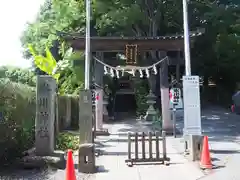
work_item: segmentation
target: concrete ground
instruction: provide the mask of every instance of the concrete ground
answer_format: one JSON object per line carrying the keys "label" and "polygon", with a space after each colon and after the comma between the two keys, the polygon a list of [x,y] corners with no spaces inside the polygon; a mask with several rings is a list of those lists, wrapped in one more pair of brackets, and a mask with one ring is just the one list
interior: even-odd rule
{"label": "concrete ground", "polygon": [[[97,163],[101,168],[101,173],[94,175],[94,179],[99,180],[106,180],[110,179],[123,180],[123,179],[130,180],[149,180],[147,179],[156,180],[162,179],[171,180],[177,180],[181,179],[188,180],[195,180],[200,178],[204,176],[204,173],[198,169],[198,168],[194,163],[190,162],[177,152],[169,142],[167,140],[167,156],[171,158],[169,167],[163,164],[153,163],[134,165],[133,167],[129,167],[124,163],[127,158],[127,136],[126,132],[130,131],[133,132],[140,131],[148,132],[150,129],[141,123],[134,123],[129,124],[123,122],[114,124],[108,127],[112,135],[109,137],[99,137],[96,142],[100,142],[105,145],[100,148],[103,153],[104,154],[97,159]],[[141,157],[141,151],[139,155]]]}
{"label": "concrete ground", "polygon": [[[210,172],[204,172],[200,170],[197,163],[193,163],[189,161],[182,155],[183,151],[183,146],[180,136],[179,138],[167,137],[167,149],[168,155],[171,159],[169,166],[157,164],[136,165],[132,167],[128,167],[125,163],[125,159],[127,158],[127,151],[126,134],[129,130],[133,132],[140,131],[149,131],[148,125],[135,122],[122,122],[110,124],[106,124],[105,126],[111,132],[111,136],[107,137],[97,137],[97,148],[101,150],[102,154],[97,159],[97,163],[100,172],[93,175],[81,174],[76,171],[77,179],[84,180],[106,180],[110,179],[123,180],[146,180],[150,179],[177,180],[240,180],[240,172],[237,167],[240,163],[240,116],[231,113],[224,109],[211,106],[202,111],[202,125],[203,133],[209,136],[209,141],[211,152],[212,161],[216,168]],[[16,172],[14,176],[8,177],[0,177],[0,179],[13,179],[42,180],[46,179],[57,180],[65,180],[65,169],[48,169],[46,170],[27,170],[23,172]],[[180,131],[183,127],[183,120],[179,119],[177,121],[177,127]],[[77,155],[75,153],[74,160],[77,165]]]}
{"label": "concrete ground", "polygon": [[[111,155],[99,157],[98,162],[99,164],[103,164],[106,162],[104,167],[108,173],[100,173],[95,176],[97,179],[102,178],[106,179],[111,177],[112,175],[116,174],[123,179],[138,179],[147,180],[148,178],[153,179],[158,179],[177,180],[181,179],[198,180],[240,180],[240,172],[237,168],[240,163],[240,116],[232,113],[225,109],[213,106],[209,106],[202,110],[202,126],[203,134],[209,136],[209,143],[212,161],[214,168],[213,170],[206,172],[201,171],[198,166],[198,163],[189,162],[183,155],[183,142],[181,138],[167,137],[167,147],[168,155],[171,159],[171,163],[170,166],[158,165],[141,165],[130,168],[125,165],[124,160],[127,157],[126,152],[127,147],[123,140],[126,140],[125,133],[129,131],[148,131],[148,127],[140,124],[128,124],[120,123],[112,125],[107,125],[111,132],[116,135],[110,137],[110,143],[108,139],[103,143],[110,147],[105,147],[105,153],[109,151]],[[183,128],[183,119],[179,118],[177,122],[177,128],[181,131]],[[114,159],[114,162],[118,164],[114,166],[110,159]],[[115,145],[110,145],[115,138]],[[124,169],[124,172],[115,169]]]}
{"label": "concrete ground", "polygon": [[[215,167],[215,169],[210,172],[206,177],[202,178],[204,180],[222,180],[220,179],[227,180],[240,180],[240,171],[237,170],[240,160],[240,116],[232,113],[228,110],[218,107],[210,106],[202,110],[202,128],[203,134],[209,136],[209,143],[212,161],[212,162]],[[178,138],[171,141],[174,147],[179,152],[183,152],[183,144]],[[184,125],[183,120],[178,120],[177,125],[178,130],[182,130]]]}

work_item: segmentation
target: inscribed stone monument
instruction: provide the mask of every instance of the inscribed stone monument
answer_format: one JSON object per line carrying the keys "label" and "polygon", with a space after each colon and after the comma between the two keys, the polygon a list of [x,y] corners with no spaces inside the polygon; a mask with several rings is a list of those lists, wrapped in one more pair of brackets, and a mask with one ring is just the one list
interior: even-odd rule
{"label": "inscribed stone monument", "polygon": [[36,102],[37,103],[36,108],[36,119],[35,123],[36,129],[35,133],[36,145],[36,151],[37,155],[46,156],[50,155],[53,153],[54,149],[54,130],[55,108],[55,103],[56,85],[56,81],[50,76],[42,75],[37,77],[37,81]]}

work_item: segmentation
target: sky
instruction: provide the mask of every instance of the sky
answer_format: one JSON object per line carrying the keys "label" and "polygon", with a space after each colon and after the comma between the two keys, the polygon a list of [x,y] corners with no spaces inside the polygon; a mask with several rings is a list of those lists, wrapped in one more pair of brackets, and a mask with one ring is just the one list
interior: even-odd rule
{"label": "sky", "polygon": [[22,55],[22,50],[20,41],[20,37],[23,31],[26,27],[26,23],[34,21],[39,10],[42,3],[43,5],[44,0],[0,0],[0,25],[1,23],[0,30],[0,50],[1,54],[0,59],[0,66],[5,65],[16,66],[26,68],[31,66],[30,61],[23,58]]}

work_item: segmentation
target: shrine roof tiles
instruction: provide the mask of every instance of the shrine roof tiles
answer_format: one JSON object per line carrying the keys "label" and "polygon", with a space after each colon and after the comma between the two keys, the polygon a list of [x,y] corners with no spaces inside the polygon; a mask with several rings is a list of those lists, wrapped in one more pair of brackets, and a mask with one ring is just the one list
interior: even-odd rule
{"label": "shrine roof tiles", "polygon": [[[177,50],[184,49],[184,35],[182,34],[178,34],[176,35],[161,36],[155,37],[122,37],[104,36],[106,37],[100,36],[92,36],[91,39],[91,50],[94,51],[120,51],[125,49],[127,43],[128,44],[137,44],[138,46],[138,50],[140,51],[159,50],[172,51]],[[69,42],[74,49],[83,50],[85,49],[85,36],[81,35],[78,33],[70,33],[58,32],[58,36]],[[193,32],[189,32],[190,39],[191,41],[190,43],[194,41],[195,37],[200,36],[204,33],[204,30],[200,30]]]}
{"label": "shrine roof tiles", "polygon": [[[182,34],[177,34],[175,35],[160,36],[152,37],[142,37],[144,36],[138,37],[134,37],[116,36],[92,36],[91,39],[94,40],[115,40],[113,39],[120,40],[166,40],[183,39],[184,37],[184,35]],[[67,40],[74,39],[85,39],[85,36],[78,33],[69,33],[59,32],[58,35],[63,38]],[[202,28],[201,30],[195,31],[189,33],[189,37],[192,38],[199,36],[201,36],[204,32],[204,30]]]}

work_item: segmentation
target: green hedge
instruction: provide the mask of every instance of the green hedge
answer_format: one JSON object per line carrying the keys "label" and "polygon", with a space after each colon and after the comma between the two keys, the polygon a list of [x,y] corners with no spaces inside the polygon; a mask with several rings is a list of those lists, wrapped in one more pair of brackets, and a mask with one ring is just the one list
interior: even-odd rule
{"label": "green hedge", "polygon": [[72,96],[71,103],[71,127],[74,129],[79,129],[79,96]]}
{"label": "green hedge", "polygon": [[145,114],[147,110],[148,106],[146,102],[147,100],[146,98],[149,92],[148,81],[147,79],[136,79],[134,82],[134,88],[136,101],[137,107],[137,114],[138,116],[145,115]]}
{"label": "green hedge", "polygon": [[67,99],[70,98],[71,100],[71,128],[74,129],[78,129],[78,125],[79,109],[79,100],[78,96],[71,95],[65,96],[67,95],[59,95],[58,98],[58,108],[59,122],[60,130],[64,129],[63,128],[63,125],[66,117]]}
{"label": "green hedge", "polygon": [[12,163],[17,158],[21,157],[23,151],[33,147],[35,134],[34,132],[35,118],[35,107],[36,103],[35,94],[35,89],[23,84],[18,83],[14,83],[9,80],[5,79],[0,79],[0,158],[1,166]]}
{"label": "green hedge", "polygon": [[66,132],[63,132],[59,134],[57,138],[56,148],[60,150],[61,150],[65,151],[69,149],[76,150],[79,148],[79,136],[78,134],[74,134]]}
{"label": "green hedge", "polygon": [[25,69],[16,67],[6,66],[1,66],[0,69],[0,78],[4,78],[8,79],[13,82],[25,84],[35,87],[36,83],[36,77],[34,73],[29,69]]}
{"label": "green hedge", "polygon": [[[35,87],[31,87],[23,84],[10,81],[8,78],[0,78],[0,163],[0,167],[11,164],[13,162],[18,158],[22,157],[23,152],[34,146],[35,138],[35,123],[36,101],[36,96]],[[73,129],[78,129],[78,96],[63,96],[59,98],[59,114],[60,120],[65,117],[66,109],[66,98],[71,98],[71,123]]]}

